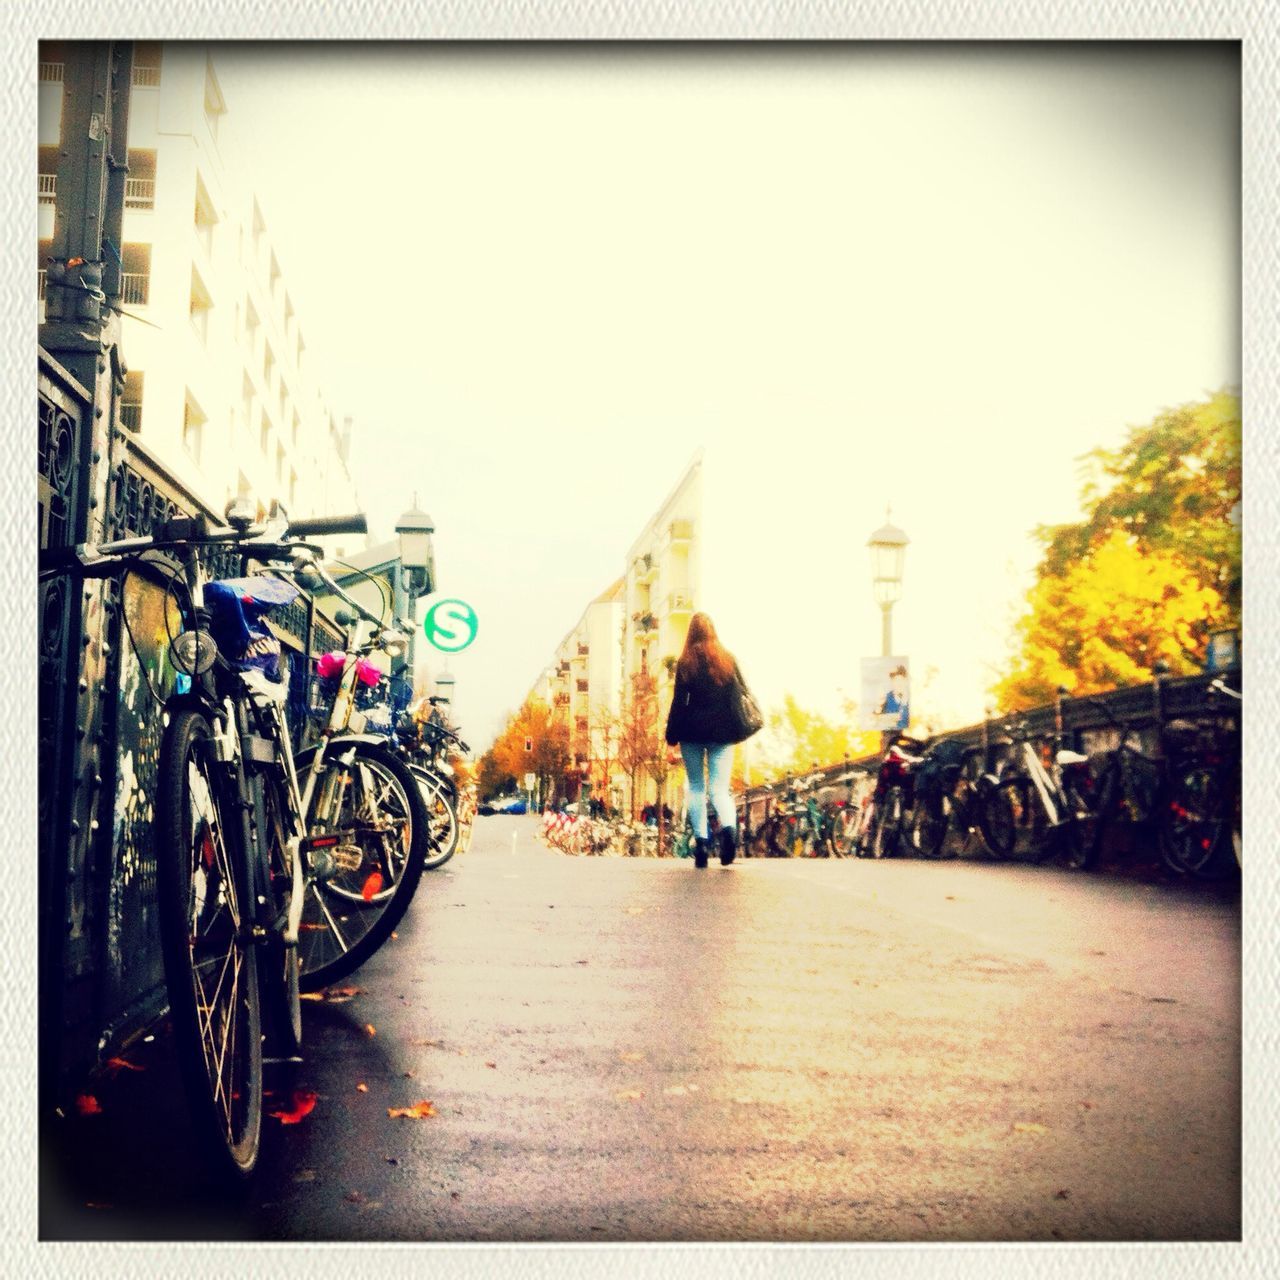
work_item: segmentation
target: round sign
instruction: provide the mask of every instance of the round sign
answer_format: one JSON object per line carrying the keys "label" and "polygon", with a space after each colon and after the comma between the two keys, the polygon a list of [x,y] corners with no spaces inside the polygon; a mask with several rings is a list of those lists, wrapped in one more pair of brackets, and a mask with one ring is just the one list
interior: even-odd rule
{"label": "round sign", "polygon": [[460,652],[473,642],[478,630],[478,619],[473,608],[461,600],[449,598],[437,601],[430,608],[425,616],[423,625],[426,638],[436,648],[446,652]]}

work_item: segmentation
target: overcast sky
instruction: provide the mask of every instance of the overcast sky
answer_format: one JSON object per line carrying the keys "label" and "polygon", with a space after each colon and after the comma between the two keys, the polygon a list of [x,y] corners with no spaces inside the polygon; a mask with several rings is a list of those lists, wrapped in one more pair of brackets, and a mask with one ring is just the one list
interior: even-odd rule
{"label": "overcast sky", "polygon": [[522,697],[587,602],[623,572],[625,550],[699,447],[706,449],[705,603],[766,703],[788,690],[826,711],[857,691],[859,659],[880,649],[865,542],[889,505],[912,541],[893,633],[917,678],[937,666],[931,699],[968,720],[979,716],[1037,557],[1032,527],[1077,517],[1077,456],[1172,406],[1239,383],[1239,84],[1234,51],[1192,46],[676,48],[225,46],[214,57],[226,101],[303,327],[335,409],[356,419],[356,481],[379,537],[414,497],[434,516],[441,587],[477,608],[481,632],[473,648],[451,660],[463,729],[483,746]]}

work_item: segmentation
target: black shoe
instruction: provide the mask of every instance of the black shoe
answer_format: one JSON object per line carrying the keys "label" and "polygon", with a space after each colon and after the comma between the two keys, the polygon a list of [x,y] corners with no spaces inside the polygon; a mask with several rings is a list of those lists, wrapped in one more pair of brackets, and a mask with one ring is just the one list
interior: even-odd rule
{"label": "black shoe", "polygon": [[708,866],[709,841],[703,838],[695,838],[694,861],[695,868],[704,869]]}
{"label": "black shoe", "polygon": [[722,865],[729,865],[734,861],[736,850],[736,827],[724,827],[719,831],[720,849],[720,860]]}

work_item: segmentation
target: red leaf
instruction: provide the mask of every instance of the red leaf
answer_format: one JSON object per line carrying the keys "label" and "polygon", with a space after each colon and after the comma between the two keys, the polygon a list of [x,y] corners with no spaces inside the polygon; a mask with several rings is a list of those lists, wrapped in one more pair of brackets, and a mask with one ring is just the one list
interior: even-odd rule
{"label": "red leaf", "polygon": [[293,1093],[291,1110],[270,1111],[270,1116],[279,1120],[283,1124],[297,1124],[313,1110],[316,1104],[317,1098],[315,1091],[307,1089],[296,1089]]}
{"label": "red leaf", "polygon": [[103,1109],[95,1096],[91,1094],[81,1094],[77,1096],[75,1105],[79,1114],[83,1116],[102,1114]]}

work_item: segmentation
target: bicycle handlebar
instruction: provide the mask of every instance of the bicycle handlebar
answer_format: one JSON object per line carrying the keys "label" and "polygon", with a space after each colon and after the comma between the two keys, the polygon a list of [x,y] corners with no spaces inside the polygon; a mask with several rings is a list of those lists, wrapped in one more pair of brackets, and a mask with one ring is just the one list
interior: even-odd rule
{"label": "bicycle handlebar", "polygon": [[317,517],[289,521],[289,533],[301,537],[348,533],[364,534],[368,532],[367,519],[361,512],[347,515]]}

